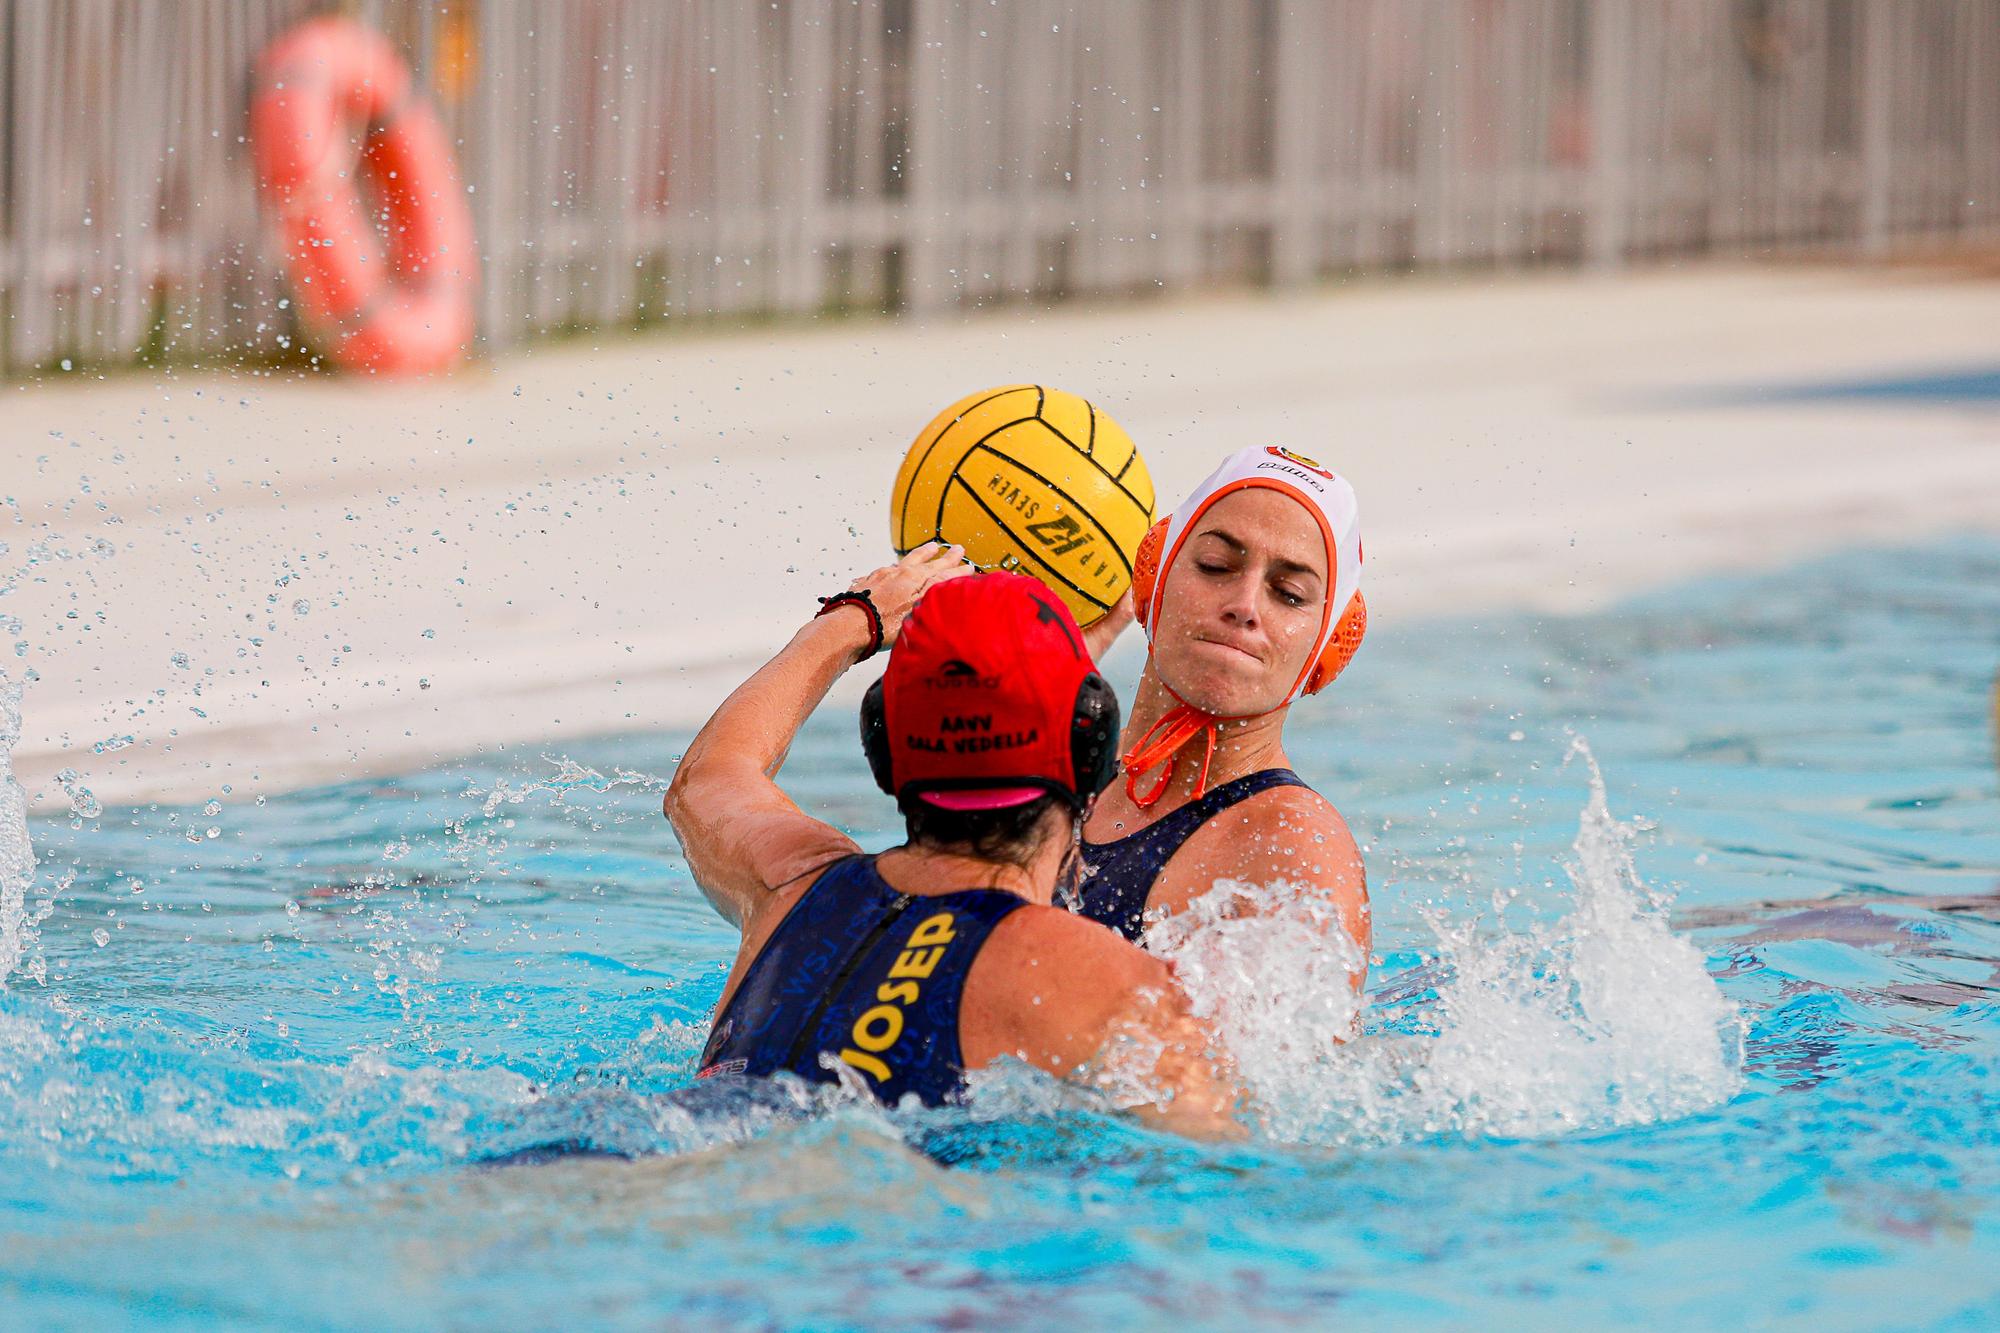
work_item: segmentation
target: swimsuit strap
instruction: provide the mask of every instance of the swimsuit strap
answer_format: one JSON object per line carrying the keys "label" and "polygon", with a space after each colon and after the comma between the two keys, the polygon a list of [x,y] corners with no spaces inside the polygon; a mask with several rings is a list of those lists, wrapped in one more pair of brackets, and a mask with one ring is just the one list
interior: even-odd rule
{"label": "swimsuit strap", "polygon": [[1130,835],[1104,843],[1084,843],[1082,850],[1087,876],[1079,891],[1080,913],[1121,932],[1136,942],[1144,931],[1143,915],[1153,886],[1166,865],[1192,835],[1213,818],[1246,799],[1276,787],[1309,786],[1290,768],[1272,768],[1245,775],[1219,786]]}

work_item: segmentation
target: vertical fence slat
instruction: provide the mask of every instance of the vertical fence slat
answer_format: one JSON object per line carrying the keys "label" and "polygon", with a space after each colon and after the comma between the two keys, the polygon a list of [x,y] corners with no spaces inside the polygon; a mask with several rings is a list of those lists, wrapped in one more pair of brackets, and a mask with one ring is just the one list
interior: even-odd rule
{"label": "vertical fence slat", "polygon": [[1859,111],[1861,127],[1862,199],[1859,243],[1866,253],[1881,253],[1888,245],[1892,211],[1893,85],[1892,53],[1889,49],[1892,18],[1884,6],[1861,4],[1862,73],[1859,92]]}
{"label": "vertical fence slat", "polygon": [[1586,257],[1595,268],[1610,268],[1622,263],[1627,251],[1631,168],[1630,111],[1631,83],[1625,67],[1633,38],[1632,0],[1594,0],[1590,12],[1592,190],[1587,217]]}

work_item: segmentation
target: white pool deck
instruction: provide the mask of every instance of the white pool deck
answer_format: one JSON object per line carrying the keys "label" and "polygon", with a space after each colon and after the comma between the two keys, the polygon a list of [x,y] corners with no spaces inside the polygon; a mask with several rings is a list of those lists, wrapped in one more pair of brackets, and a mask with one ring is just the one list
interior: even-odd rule
{"label": "white pool deck", "polygon": [[1558,275],[1372,281],[1290,296],[981,313],[920,323],[870,319],[561,345],[414,385],[181,374],[1,386],[0,621],[0,672],[33,670],[15,766],[38,811],[68,808],[54,775],[69,767],[105,801],[241,799],[307,784],[401,771],[499,745],[552,753],[581,735],[694,724],[828,592],[887,555],[887,492],[902,449],[934,410],[972,388],[1032,379],[1083,392],[1135,435],[1168,504],[1232,446],[1283,441],[1344,471],[1361,495],[1374,622],[1495,608],[1598,609],[1635,590],[1719,570],[1769,566],[1829,548],[2000,526],[2000,403],[1915,404],[1882,398],[1728,405],[1723,389],[2000,366],[2000,282],[1938,271],[1704,267],[1623,277]]}

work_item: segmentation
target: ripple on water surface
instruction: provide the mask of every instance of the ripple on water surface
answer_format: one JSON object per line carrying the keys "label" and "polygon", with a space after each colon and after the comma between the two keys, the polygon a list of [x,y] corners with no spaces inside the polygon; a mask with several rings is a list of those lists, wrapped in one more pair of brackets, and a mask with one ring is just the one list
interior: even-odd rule
{"label": "ripple on water surface", "polygon": [[[1968,539],[1915,550],[1853,553],[1770,576],[1702,582],[1583,619],[1473,619],[1376,634],[1338,690],[1294,721],[1296,765],[1344,809],[1369,854],[1378,935],[1362,1042],[1327,1052],[1314,1035],[1347,1019],[1328,970],[1277,923],[1244,971],[1197,940],[1168,941],[1235,1039],[1261,1100],[1257,1138],[1223,1150],[1163,1140],[1020,1070],[985,1077],[967,1109],[890,1114],[825,1090],[780,1087],[748,1100],[687,1091],[704,1024],[735,940],[694,891],[657,808],[682,737],[637,737],[214,808],[91,809],[32,825],[39,866],[6,834],[19,797],[0,788],[0,1298],[25,1321],[205,1323],[220,1319],[372,1325],[726,1322],[1042,1325],[1061,1318],[1173,1323],[1674,1318],[1707,1324],[1803,1317],[1847,1325],[1993,1322],[2000,1257],[2000,831],[1988,694],[2000,650],[2000,543]],[[807,803],[879,847],[891,836],[846,716],[823,717],[800,739],[787,779]],[[536,1165],[548,1144],[588,1151]]]}

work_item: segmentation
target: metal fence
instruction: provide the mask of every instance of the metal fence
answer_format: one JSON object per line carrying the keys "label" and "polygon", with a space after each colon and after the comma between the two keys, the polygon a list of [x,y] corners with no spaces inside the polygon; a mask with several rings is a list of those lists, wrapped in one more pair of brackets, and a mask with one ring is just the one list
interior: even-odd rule
{"label": "metal fence", "polygon": [[[1902,244],[1986,244],[2000,236],[2000,5],[1988,0],[772,0],[365,1],[340,5],[399,40],[456,136],[482,251],[481,338],[493,347],[576,327],[857,307],[919,309],[1224,283],[1299,283],[1361,268],[1596,263],[1674,254],[1877,253]],[[154,358],[253,359],[280,354],[300,333],[255,197],[244,134],[254,61],[276,31],[325,5],[305,0],[0,0],[0,371]]]}

